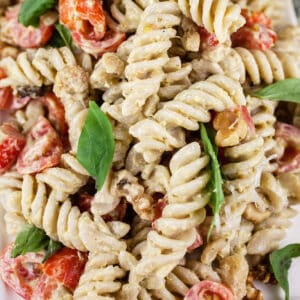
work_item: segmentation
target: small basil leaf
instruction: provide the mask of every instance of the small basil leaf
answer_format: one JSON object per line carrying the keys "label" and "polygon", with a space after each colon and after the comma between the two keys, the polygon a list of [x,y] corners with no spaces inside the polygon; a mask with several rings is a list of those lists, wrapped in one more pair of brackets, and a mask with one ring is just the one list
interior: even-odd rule
{"label": "small basil leaf", "polygon": [[103,185],[112,162],[113,158],[115,145],[112,127],[109,120],[95,102],[90,102],[89,110],[86,119],[84,126],[79,139],[77,155],[78,160],[90,174],[92,176],[96,179],[98,191]]}
{"label": "small basil leaf", "polygon": [[292,78],[290,79],[283,80],[275,83],[257,91],[253,93],[253,96],[255,96],[259,98],[270,100],[287,101],[291,102],[300,103],[300,79]]}
{"label": "small basil leaf", "polygon": [[269,258],[274,275],[282,289],[285,291],[285,295],[286,295],[285,299],[288,300],[290,299],[289,290],[288,275],[288,271],[290,267],[292,259],[292,258],[299,257],[300,255],[300,244],[291,244],[281,249],[275,251],[270,254]]}
{"label": "small basil leaf", "polygon": [[45,257],[43,261],[43,263],[50,257],[64,246],[59,242],[55,241],[51,239],[49,243],[47,248]]}
{"label": "small basil leaf", "polygon": [[55,26],[56,30],[61,38],[64,44],[62,45],[65,46],[66,46],[70,48],[72,47],[72,38],[71,33],[64,25],[60,24],[56,24]]}
{"label": "small basil leaf", "polygon": [[214,142],[214,131],[210,128],[206,129],[206,128],[202,123],[200,128],[201,137],[204,147],[205,152],[209,155],[210,159],[211,176],[208,188],[211,193],[210,200],[210,205],[212,209],[214,216],[213,221],[211,225],[209,230],[207,239],[209,239],[211,233],[213,229],[213,227],[219,224],[219,214],[221,207],[224,202],[224,196],[222,187],[223,181],[220,167],[217,156],[218,149]]}
{"label": "small basil leaf", "polygon": [[31,25],[37,27],[39,26],[39,20],[40,16],[53,7],[54,7],[57,1],[55,0],[24,0],[21,5],[20,11],[19,14],[19,19],[18,17],[19,22],[25,26],[29,26]]}
{"label": "small basil leaf", "polygon": [[22,231],[17,235],[12,252],[12,257],[14,258],[22,254],[24,254],[28,252],[37,252],[41,250],[45,249],[49,242],[49,238],[47,236],[44,231],[38,228],[33,225],[26,225]]}

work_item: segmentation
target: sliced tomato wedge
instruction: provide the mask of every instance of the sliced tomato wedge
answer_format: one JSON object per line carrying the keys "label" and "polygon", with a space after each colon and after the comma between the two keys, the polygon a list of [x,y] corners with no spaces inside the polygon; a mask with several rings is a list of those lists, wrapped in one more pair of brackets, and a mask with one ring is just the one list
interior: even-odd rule
{"label": "sliced tomato wedge", "polygon": [[233,47],[244,47],[250,49],[255,49],[265,51],[271,48],[275,43],[277,39],[276,31],[272,30],[271,19],[267,17],[264,13],[258,12],[251,12],[247,9],[243,9],[242,14],[246,20],[246,24],[236,32],[231,35],[231,38]]}
{"label": "sliced tomato wedge", "polygon": [[44,259],[44,253],[29,253],[25,255],[21,255],[15,258],[11,258],[11,252],[13,248],[13,244],[10,244],[3,252],[0,257],[0,276],[4,282],[18,294],[26,300],[30,300],[34,289],[40,278],[41,274],[40,268],[42,260]]}
{"label": "sliced tomato wedge", "polygon": [[98,0],[59,0],[59,15],[61,23],[62,23],[72,31],[76,31],[85,39],[98,41],[103,38],[106,28],[106,20],[103,9],[102,5],[102,1]]}
{"label": "sliced tomato wedge", "polygon": [[27,142],[25,147],[20,154],[17,161],[17,169],[20,174],[32,174],[40,172],[46,169],[57,165],[60,161],[61,156],[63,152],[63,146],[60,138],[55,130],[47,119],[41,116],[32,128],[28,135]]}
{"label": "sliced tomato wedge", "polygon": [[87,253],[82,253],[76,250],[64,247],[57,252],[53,255],[42,265],[42,269],[43,273],[61,283],[67,288],[74,291],[79,281],[81,275],[84,269],[87,259]]}
{"label": "sliced tomato wedge", "polygon": [[18,131],[16,127],[9,123],[4,123],[0,128],[0,174],[2,174],[10,168],[14,163],[16,161],[19,154],[25,145],[26,141],[24,136]]}
{"label": "sliced tomato wedge", "polygon": [[57,132],[59,132],[65,145],[67,143],[68,139],[68,125],[65,119],[65,112],[64,107],[60,100],[56,97],[54,93],[50,92],[40,98],[40,101],[44,104],[48,111],[48,118],[52,125],[53,125]]}
{"label": "sliced tomato wedge", "polygon": [[282,140],[285,148],[283,156],[278,159],[279,166],[276,173],[285,173],[296,170],[300,168],[300,130],[299,128],[289,124],[278,122],[276,124],[276,138]]}
{"label": "sliced tomato wedge", "polygon": [[6,15],[5,32],[9,32],[10,37],[15,44],[15,45],[19,46],[23,48],[37,48],[45,45],[50,39],[53,33],[54,29],[54,25],[45,25],[41,18],[41,20],[38,28],[31,26],[26,27],[22,25],[22,24],[18,22],[18,16],[20,8],[20,5],[17,5],[7,10]]}
{"label": "sliced tomato wedge", "polygon": [[224,285],[223,284],[207,280],[198,283],[191,288],[186,295],[184,299],[185,300],[204,300],[208,298],[209,296],[214,299],[214,297],[215,297],[220,300],[235,300],[235,298],[233,294],[229,288]]}

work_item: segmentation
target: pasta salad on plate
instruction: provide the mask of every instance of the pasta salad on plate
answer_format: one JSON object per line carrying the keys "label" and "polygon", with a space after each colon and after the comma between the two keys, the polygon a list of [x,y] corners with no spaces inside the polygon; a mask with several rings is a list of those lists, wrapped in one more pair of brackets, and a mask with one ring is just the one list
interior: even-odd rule
{"label": "pasta salad on plate", "polygon": [[60,299],[91,300],[207,300],[212,299],[225,300],[300,299],[299,275],[300,240],[298,236],[300,191],[300,28],[296,23],[291,1],[271,0],[22,0],[0,0],[0,298],[34,300]]}

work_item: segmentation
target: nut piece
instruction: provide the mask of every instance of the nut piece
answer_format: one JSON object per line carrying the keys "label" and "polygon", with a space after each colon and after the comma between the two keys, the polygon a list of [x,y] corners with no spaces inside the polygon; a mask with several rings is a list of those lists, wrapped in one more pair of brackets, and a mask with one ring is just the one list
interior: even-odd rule
{"label": "nut piece", "polygon": [[245,139],[248,133],[248,126],[245,120],[241,117],[241,113],[237,110],[231,111],[233,110],[226,110],[217,114],[213,121],[213,126],[217,131],[215,139],[216,145],[220,147],[228,147],[238,145],[241,141],[241,140]]}

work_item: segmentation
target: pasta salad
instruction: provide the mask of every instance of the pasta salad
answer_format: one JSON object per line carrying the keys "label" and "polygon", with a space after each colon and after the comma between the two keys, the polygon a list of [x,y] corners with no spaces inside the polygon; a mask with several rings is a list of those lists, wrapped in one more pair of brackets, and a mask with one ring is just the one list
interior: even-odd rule
{"label": "pasta salad", "polygon": [[0,0],[0,204],[4,211],[4,224],[11,243],[0,252],[0,279],[17,294],[27,300],[67,299],[116,300],[204,300],[209,299],[232,300],[262,300],[264,294],[254,284],[254,280],[280,285],[289,300],[288,271],[294,257],[300,257],[300,244],[291,244],[279,250],[279,245],[297,214],[295,207],[300,201],[300,26],[284,26],[284,1],[228,0],[58,0]]}

